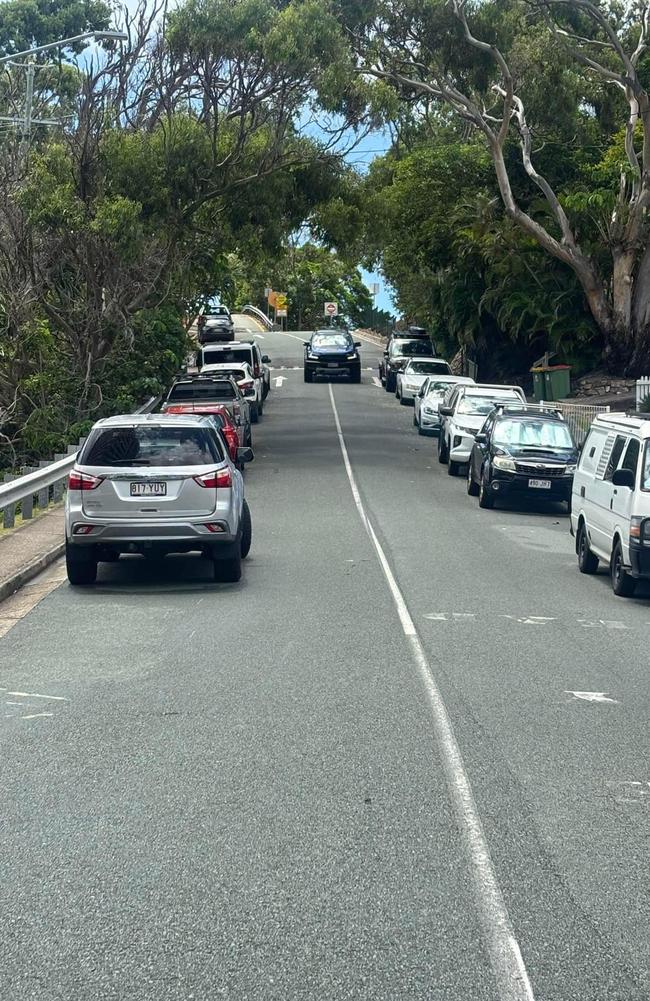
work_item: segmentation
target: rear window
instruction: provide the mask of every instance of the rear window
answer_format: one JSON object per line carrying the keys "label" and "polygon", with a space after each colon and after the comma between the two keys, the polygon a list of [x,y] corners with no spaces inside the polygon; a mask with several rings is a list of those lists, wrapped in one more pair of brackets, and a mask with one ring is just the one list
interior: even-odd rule
{"label": "rear window", "polygon": [[224,364],[235,365],[245,363],[252,364],[252,353],[250,348],[239,347],[241,348],[230,348],[219,351],[204,349],[202,355],[202,365],[213,364]]}
{"label": "rear window", "polygon": [[92,434],[83,450],[81,464],[98,467],[147,466],[183,466],[204,465],[223,460],[223,456],[216,437],[205,428],[146,425],[131,427],[115,427],[100,429]]}
{"label": "rear window", "polygon": [[413,361],[408,363],[407,372],[412,374],[427,375],[438,373],[439,374],[445,373],[449,371],[449,367],[447,363],[443,361]]}
{"label": "rear window", "polygon": [[232,400],[238,396],[234,386],[227,380],[210,380],[198,381],[190,383],[178,383],[172,387],[168,396],[168,403],[195,400]]}
{"label": "rear window", "polygon": [[[425,340],[415,340],[411,341],[402,341],[392,342],[390,350],[391,356],[404,356],[427,355],[434,356],[433,345]],[[446,363],[442,371],[449,371]]]}

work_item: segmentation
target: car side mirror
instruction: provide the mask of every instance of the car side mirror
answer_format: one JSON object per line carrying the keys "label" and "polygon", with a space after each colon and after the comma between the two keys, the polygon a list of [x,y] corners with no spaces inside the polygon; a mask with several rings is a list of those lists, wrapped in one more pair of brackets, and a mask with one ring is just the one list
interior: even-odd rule
{"label": "car side mirror", "polygon": [[264,364],[270,363],[271,359],[268,355],[264,354],[261,359]]}
{"label": "car side mirror", "polygon": [[310,346],[310,342],[306,341],[304,341],[303,344],[304,347],[308,347]]}
{"label": "car side mirror", "polygon": [[357,348],[361,347],[361,342],[359,341],[355,341],[354,344],[355,347]]}
{"label": "car side mirror", "polygon": [[240,463],[247,463],[253,461],[254,455],[252,448],[248,447],[239,447],[237,450],[237,461]]}
{"label": "car side mirror", "polygon": [[440,415],[450,417],[453,413],[452,408],[447,406],[440,406],[439,411]]}
{"label": "car side mirror", "polygon": [[475,435],[475,442],[478,444],[487,444],[487,436],[484,432],[480,432]]}
{"label": "car side mirror", "polygon": [[383,356],[387,358],[388,356],[388,352],[386,349],[383,353]]}
{"label": "car side mirror", "polygon": [[632,470],[626,469],[617,469],[612,476],[612,482],[614,486],[625,487],[629,489],[634,489],[635,483],[635,474]]}

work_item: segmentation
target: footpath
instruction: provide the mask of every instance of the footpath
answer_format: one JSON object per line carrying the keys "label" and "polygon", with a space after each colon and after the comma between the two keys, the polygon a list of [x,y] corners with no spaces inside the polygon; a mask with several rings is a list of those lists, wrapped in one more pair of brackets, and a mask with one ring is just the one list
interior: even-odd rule
{"label": "footpath", "polygon": [[64,553],[64,513],[62,504],[38,516],[32,521],[26,522],[18,527],[0,535],[0,601],[8,597],[49,566]]}

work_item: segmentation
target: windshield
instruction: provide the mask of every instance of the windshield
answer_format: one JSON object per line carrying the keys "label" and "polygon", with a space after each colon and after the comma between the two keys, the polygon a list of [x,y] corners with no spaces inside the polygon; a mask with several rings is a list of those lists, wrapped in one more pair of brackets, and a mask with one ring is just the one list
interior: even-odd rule
{"label": "windshield", "polygon": [[408,374],[429,375],[438,372],[447,370],[447,364],[445,363],[430,361],[412,361],[409,362],[406,370]]}
{"label": "windshield", "polygon": [[244,363],[251,363],[251,350],[248,348],[230,348],[223,350],[214,350],[204,349],[202,357],[202,365],[215,364],[225,364],[234,365]]}
{"label": "windshield", "polygon": [[[390,350],[391,356],[434,355],[433,348],[431,342],[413,340],[415,341],[402,341],[392,343]],[[448,370],[445,363],[444,371]]]}
{"label": "windshield", "polygon": [[506,396],[505,395],[495,396],[463,396],[458,405],[457,412],[461,414],[472,415],[486,415],[490,413],[498,402],[502,402],[519,399],[514,394]]}
{"label": "windshield", "polygon": [[205,428],[156,426],[101,428],[90,440],[83,454],[82,464],[101,467],[140,466],[180,466],[203,465],[222,460],[222,456],[215,438]]}
{"label": "windshield", "polygon": [[351,339],[348,335],[339,333],[317,334],[313,335],[311,343],[313,347],[320,348],[324,347],[333,348],[339,348],[349,350],[353,350],[353,343]]}
{"label": "windshield", "polygon": [[220,399],[231,400],[237,398],[237,392],[230,381],[223,380],[215,381],[211,380],[201,381],[175,384],[171,389],[168,398],[168,403],[189,400],[211,400]]}
{"label": "windshield", "polygon": [[569,449],[574,446],[567,426],[563,422],[526,418],[519,419],[509,419],[498,421],[494,430],[493,438],[494,444],[512,446]]}
{"label": "windshield", "polygon": [[427,395],[443,395],[450,388],[450,382],[444,381],[430,380],[427,387]]}

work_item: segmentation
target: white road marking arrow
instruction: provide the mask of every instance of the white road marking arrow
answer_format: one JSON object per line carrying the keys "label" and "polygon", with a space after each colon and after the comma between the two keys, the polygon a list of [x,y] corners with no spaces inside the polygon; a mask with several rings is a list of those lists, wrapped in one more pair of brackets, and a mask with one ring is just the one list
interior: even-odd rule
{"label": "white road marking arrow", "polygon": [[598,702],[603,703],[618,704],[618,701],[612,698],[603,692],[576,691],[570,690],[566,690],[565,693],[573,695],[577,699],[589,702]]}
{"label": "white road marking arrow", "polygon": [[381,382],[379,378],[373,375],[372,380],[374,385],[379,388],[383,388]]}
{"label": "white road marking arrow", "polygon": [[276,388],[280,388],[285,380],[285,377],[281,376],[279,376],[275,378],[275,384]]}

